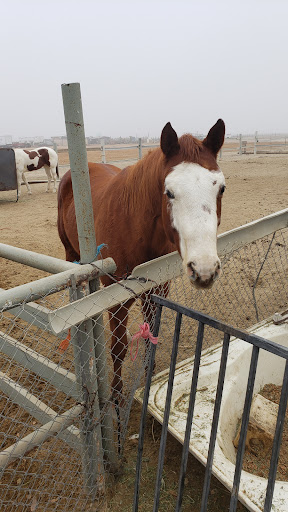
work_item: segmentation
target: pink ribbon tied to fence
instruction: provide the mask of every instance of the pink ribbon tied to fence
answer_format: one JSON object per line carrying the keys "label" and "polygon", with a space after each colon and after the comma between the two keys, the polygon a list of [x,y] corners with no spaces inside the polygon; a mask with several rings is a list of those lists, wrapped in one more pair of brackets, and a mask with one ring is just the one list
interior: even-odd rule
{"label": "pink ribbon tied to fence", "polygon": [[[151,332],[149,324],[145,322],[141,325],[139,325],[140,329],[139,331],[132,336],[131,348],[130,349],[131,360],[134,361],[136,360],[138,353],[139,342],[140,338],[146,339],[150,339],[151,343],[155,345],[158,343],[158,337],[154,337]],[[137,345],[135,354],[134,358],[132,352],[134,341],[136,341]]]}

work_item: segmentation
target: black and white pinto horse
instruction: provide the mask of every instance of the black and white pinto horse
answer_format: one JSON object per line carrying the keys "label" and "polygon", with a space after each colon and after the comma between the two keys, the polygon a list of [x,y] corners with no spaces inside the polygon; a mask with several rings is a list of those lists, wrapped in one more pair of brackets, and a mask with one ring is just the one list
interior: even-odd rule
{"label": "black and white pinto horse", "polygon": [[16,171],[17,175],[18,193],[17,197],[19,198],[21,194],[21,184],[23,179],[28,191],[28,195],[32,193],[31,188],[26,178],[25,173],[28,171],[32,171],[40,169],[44,166],[48,180],[46,192],[49,192],[52,178],[54,182],[53,192],[56,192],[56,184],[57,176],[59,179],[58,162],[58,157],[56,152],[52,149],[48,147],[41,147],[29,151],[27,150],[15,148],[14,150],[15,156]]}

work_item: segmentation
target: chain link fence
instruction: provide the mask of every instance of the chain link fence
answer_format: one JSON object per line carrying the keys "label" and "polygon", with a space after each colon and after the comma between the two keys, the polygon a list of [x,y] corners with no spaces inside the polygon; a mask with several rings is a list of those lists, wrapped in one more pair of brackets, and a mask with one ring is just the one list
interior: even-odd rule
{"label": "chain link fence", "polygon": [[[71,278],[64,289],[55,288],[33,302],[33,283],[31,283],[31,294],[19,303],[2,307],[0,315],[0,466],[1,470],[0,497],[1,510],[9,512],[36,511],[77,511],[92,510],[101,504],[108,472],[121,471],[121,462],[125,449],[125,438],[134,391],[144,383],[148,352],[145,341],[140,339],[138,348],[134,337],[143,321],[143,314],[153,332],[153,314],[150,310],[150,292],[167,296],[172,300],[210,315],[240,328],[248,328],[279,311],[288,310],[288,296],[286,288],[288,228],[283,228],[227,253],[222,258],[223,275],[210,290],[201,291],[191,286],[176,257],[159,266],[157,278],[143,268],[130,277],[89,295],[87,280],[76,285]],[[125,355],[119,351],[117,355],[122,361],[123,392],[116,400],[111,385],[114,375],[111,353],[111,334],[108,309],[112,306],[114,316],[120,307],[127,319],[129,347],[122,345]],[[171,347],[166,345],[174,322],[173,312],[165,310],[161,325],[155,372],[166,369],[170,360]],[[194,355],[195,332],[190,332],[194,322],[183,320],[178,357],[179,362]],[[207,330],[204,349],[219,342],[217,333]]]}

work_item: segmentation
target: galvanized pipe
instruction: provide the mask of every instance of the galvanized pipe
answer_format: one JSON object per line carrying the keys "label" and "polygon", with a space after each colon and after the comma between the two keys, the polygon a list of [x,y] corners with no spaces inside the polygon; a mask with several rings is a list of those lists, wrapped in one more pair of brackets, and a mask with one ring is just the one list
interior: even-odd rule
{"label": "galvanized pipe", "polygon": [[76,265],[77,264],[49,256],[31,251],[16,247],[1,243],[0,244],[0,257],[4,258],[47,272],[54,274],[70,269],[75,269]]}
{"label": "galvanized pipe", "polygon": [[[109,391],[107,385],[98,385],[100,372],[106,382],[108,381],[107,361],[99,358],[99,352],[102,348],[104,340],[103,326],[99,317],[98,327],[95,327],[93,332],[91,320],[85,320],[78,329],[73,329],[72,336],[76,375],[82,399],[87,403],[93,401],[86,413],[83,423],[83,435],[82,440],[83,444],[82,463],[88,493],[103,492],[105,483],[103,453],[102,444],[105,439],[105,449],[112,466],[115,466],[112,414],[101,424],[97,425],[91,433],[91,425],[96,424],[100,411],[100,404],[107,404],[109,397]],[[96,258],[97,248],[95,232],[92,200],[85,137],[80,88],[80,84],[62,84],[62,92],[72,181],[81,263],[89,263]],[[77,301],[82,295],[84,290],[74,287],[74,294]],[[95,280],[94,289],[99,287],[99,280]],[[90,291],[87,285],[85,294]]]}
{"label": "galvanized pipe", "polygon": [[[58,413],[37,397],[28,391],[29,390],[10,378],[7,374],[0,372],[0,390],[11,402],[27,412],[30,416],[34,417],[42,426],[53,420],[58,416]],[[71,447],[78,452],[80,452],[80,432],[78,428],[73,425],[67,427],[67,429],[59,434],[59,438],[66,442]],[[1,462],[0,464],[0,471],[1,469]]]}
{"label": "galvanized pipe", "polygon": [[74,422],[75,419],[79,417],[83,410],[83,405],[76,405],[61,415],[57,416],[52,420],[8,448],[0,452],[0,468],[2,472],[9,464],[41,444],[48,438],[61,432]]}
{"label": "galvanized pipe", "polygon": [[[79,393],[76,388],[76,380],[75,375],[58,364],[56,364],[47,357],[43,356],[32,349],[27,347],[23,343],[0,331],[0,348],[1,354],[5,354],[12,360],[16,362],[23,367],[36,374],[57,389],[57,390],[62,392],[78,401],[79,397]],[[0,388],[3,392],[3,382],[5,378],[0,371]]]}
{"label": "galvanized pipe", "polygon": [[[178,252],[174,252],[138,266],[132,272],[131,279],[120,281],[100,290],[96,291],[92,294],[77,302],[77,307],[68,304],[48,314],[48,319],[52,332],[57,335],[74,325],[80,323],[84,318],[97,316],[104,311],[126,301],[135,295],[139,295],[151,289],[151,283],[161,284],[182,274],[182,261]],[[270,215],[264,218],[250,223],[222,234],[218,235],[217,247],[218,255],[222,257],[231,252],[246,244],[275,232],[276,231],[288,227],[288,208],[279,212]]]}
{"label": "galvanized pipe", "polygon": [[[75,372],[80,398],[80,402],[84,403],[85,411],[81,418],[81,422],[80,435],[82,447],[81,453],[82,459],[83,474],[87,493],[93,500],[100,491],[101,495],[105,489],[105,479],[103,453],[103,443],[101,429],[101,415],[99,401],[98,385],[96,360],[94,351],[93,328],[91,318],[80,324],[78,328],[71,328],[71,340],[73,347]],[[80,298],[85,292],[89,293],[88,285],[82,289],[76,286],[76,281],[70,292],[72,296],[75,292],[76,298]]]}
{"label": "galvanized pipe", "polygon": [[71,169],[73,194],[74,198],[78,236],[79,242],[81,263],[90,263],[95,259],[97,251],[94,227],[94,222],[92,202],[87,156],[84,127],[80,87],[80,83],[62,84],[62,93],[66,128],[68,145],[69,157]]}
{"label": "galvanized pipe", "polygon": [[[72,273],[70,269],[66,271],[40,279],[36,281],[24,284],[13,288],[9,290],[0,291],[0,309],[9,309],[24,302],[32,301],[60,290],[69,285],[69,281]],[[79,282],[90,279],[105,273],[115,272],[116,268],[114,261],[110,258],[106,258],[105,260],[85,265],[73,265],[73,274]]]}
{"label": "galvanized pipe", "polygon": [[[118,467],[118,461],[113,438],[113,432],[114,430],[112,417],[113,413],[111,400],[109,400],[110,396],[110,386],[107,369],[106,342],[104,334],[104,328],[103,315],[101,314],[94,317],[94,323],[93,332],[95,352],[97,368],[97,374],[99,397],[99,404],[102,411],[106,408],[106,414],[103,415],[101,424],[102,432],[102,441],[106,459],[109,463],[109,471],[116,474]],[[99,280],[96,279],[89,282],[90,294],[98,290],[99,290]]]}

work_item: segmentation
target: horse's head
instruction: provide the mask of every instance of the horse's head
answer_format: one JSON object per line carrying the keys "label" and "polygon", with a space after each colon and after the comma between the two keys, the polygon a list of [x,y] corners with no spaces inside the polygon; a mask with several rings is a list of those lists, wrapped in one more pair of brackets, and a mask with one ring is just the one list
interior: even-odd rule
{"label": "horse's head", "polygon": [[225,179],[216,161],[217,155],[224,142],[225,128],[224,122],[220,118],[202,142],[189,135],[184,135],[178,139],[177,135],[170,123],[165,124],[161,136],[161,148],[163,153],[165,169],[164,193],[162,207],[162,215],[165,231],[171,242],[175,244],[182,258],[184,267],[191,281],[198,287],[207,288],[212,285],[221,272],[221,265],[217,252],[217,231],[221,218],[221,202],[225,187]]}

